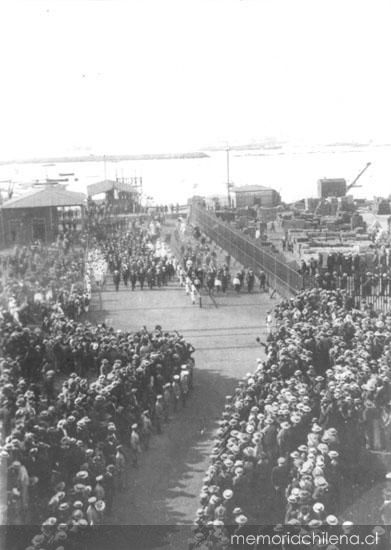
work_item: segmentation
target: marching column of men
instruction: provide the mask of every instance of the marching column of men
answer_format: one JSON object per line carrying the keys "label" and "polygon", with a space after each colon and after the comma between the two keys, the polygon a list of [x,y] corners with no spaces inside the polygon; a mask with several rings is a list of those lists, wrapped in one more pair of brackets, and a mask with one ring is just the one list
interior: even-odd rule
{"label": "marching column of men", "polygon": [[99,247],[105,258],[117,292],[122,282],[125,288],[131,288],[132,292],[138,287],[142,290],[146,287],[152,289],[166,286],[175,274],[175,268],[173,264],[173,258],[168,256],[168,252],[158,240],[158,235],[149,234],[148,228],[141,225],[135,225],[131,230],[123,232],[119,231],[104,238],[99,241]]}

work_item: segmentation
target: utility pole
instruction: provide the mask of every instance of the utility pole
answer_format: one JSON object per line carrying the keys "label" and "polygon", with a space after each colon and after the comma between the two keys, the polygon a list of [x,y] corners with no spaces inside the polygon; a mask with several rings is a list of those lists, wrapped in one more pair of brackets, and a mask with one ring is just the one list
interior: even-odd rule
{"label": "utility pole", "polygon": [[230,159],[229,157],[230,149],[228,145],[226,151],[227,157],[226,155],[227,171],[227,193],[228,203],[228,207],[229,209],[231,205],[230,190]]}

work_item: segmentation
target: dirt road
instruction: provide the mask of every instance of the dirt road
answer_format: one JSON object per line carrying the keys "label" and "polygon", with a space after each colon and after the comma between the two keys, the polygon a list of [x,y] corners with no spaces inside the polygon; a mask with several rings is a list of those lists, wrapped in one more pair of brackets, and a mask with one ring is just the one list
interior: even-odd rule
{"label": "dirt road", "polygon": [[[264,336],[266,313],[273,303],[266,293],[261,293],[218,296],[213,300],[204,295],[202,309],[197,305],[192,305],[190,299],[174,281],[166,288],[133,292],[123,287],[116,293],[111,285],[102,295],[103,310],[95,313],[96,320],[106,320],[116,328],[134,330],[144,325],[152,327],[159,323],[167,330],[179,330],[196,349],[195,387],[186,407],[177,414],[164,429],[164,433],[153,437],[150,450],[142,456],[139,468],[135,469],[129,465],[128,488],[124,493],[116,495],[114,512],[110,520],[113,525],[152,526],[145,547],[140,542],[140,548],[156,548],[165,543],[165,547],[181,550],[185,548],[183,537],[189,536],[189,528],[180,530],[171,527],[179,525],[191,525],[198,507],[199,495],[213,442],[213,433],[222,411],[226,395],[232,393],[239,379],[255,367],[257,357],[261,357],[263,348],[255,341],[257,336]],[[118,534],[113,526],[113,537]],[[144,537],[147,529],[141,529]]]}

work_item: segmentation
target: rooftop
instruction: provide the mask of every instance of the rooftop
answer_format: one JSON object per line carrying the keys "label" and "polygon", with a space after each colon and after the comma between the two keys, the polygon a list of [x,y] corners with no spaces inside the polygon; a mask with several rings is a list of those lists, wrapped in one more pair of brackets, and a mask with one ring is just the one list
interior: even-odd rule
{"label": "rooftop", "polygon": [[272,190],[271,188],[259,185],[243,185],[245,186],[235,187],[231,190],[236,193],[247,192],[255,192],[267,190]]}
{"label": "rooftop", "polygon": [[341,183],[345,183],[346,185],[346,180],[343,178],[322,178],[318,180],[318,181],[322,183],[326,182]]}
{"label": "rooftop", "polygon": [[46,187],[42,189],[34,190],[19,197],[13,198],[3,203],[2,208],[5,209],[40,208],[45,207],[70,206],[79,206],[83,204],[86,198],[84,194],[82,193],[68,191],[61,187],[56,187]]}
{"label": "rooftop", "polygon": [[137,189],[133,185],[121,182],[114,180],[109,180],[107,179],[87,186],[87,190],[88,196],[93,196],[98,194],[105,193],[112,190],[116,190],[120,192],[135,193]]}

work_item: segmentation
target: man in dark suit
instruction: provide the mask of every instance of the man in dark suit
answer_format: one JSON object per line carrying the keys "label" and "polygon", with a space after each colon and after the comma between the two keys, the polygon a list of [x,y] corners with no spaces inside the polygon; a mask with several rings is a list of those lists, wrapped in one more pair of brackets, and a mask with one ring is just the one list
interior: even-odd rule
{"label": "man in dark suit", "polygon": [[289,481],[289,471],[287,462],[284,457],[279,457],[277,461],[277,465],[272,470],[271,478],[273,487],[275,492],[275,504],[276,510],[284,510],[285,494],[285,490],[288,485]]}

